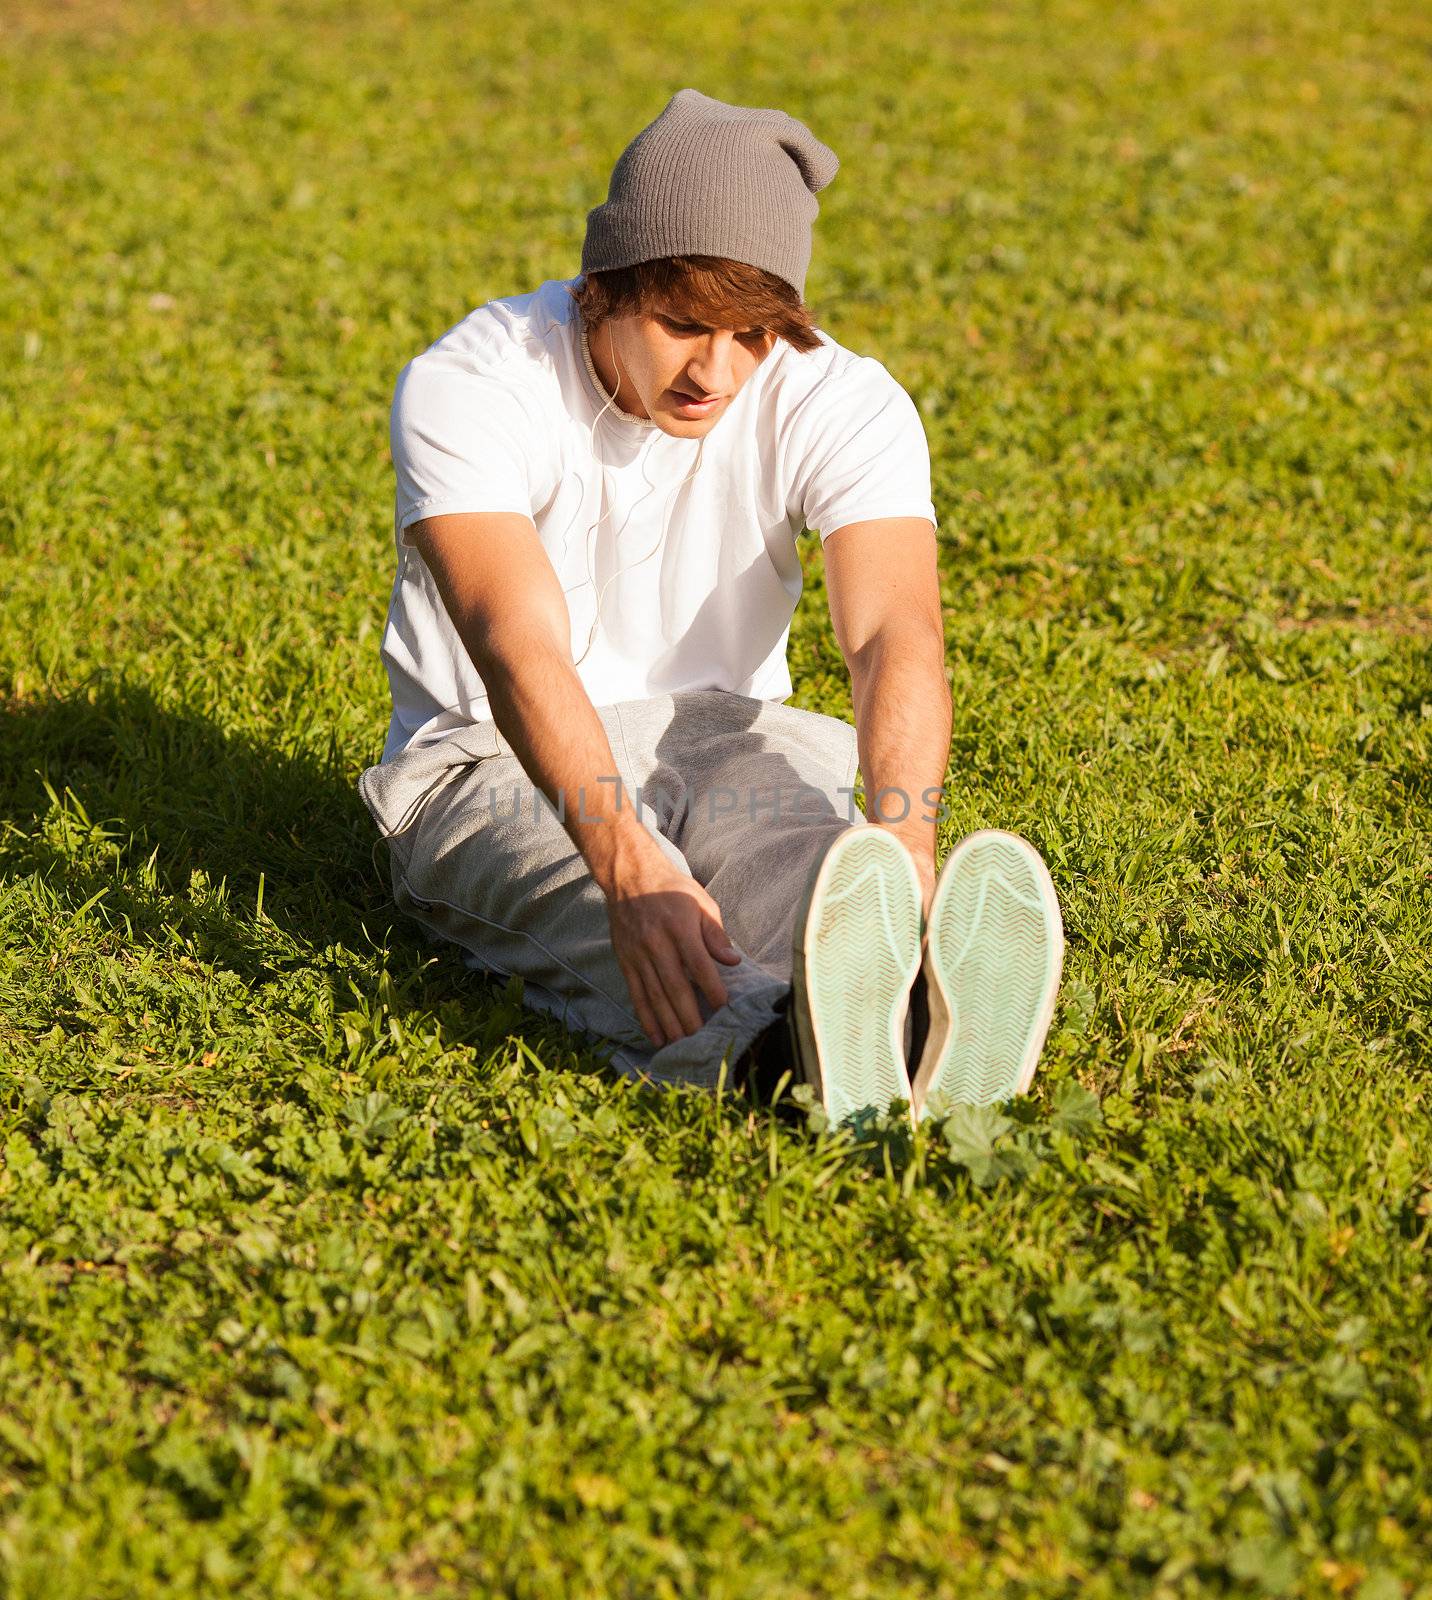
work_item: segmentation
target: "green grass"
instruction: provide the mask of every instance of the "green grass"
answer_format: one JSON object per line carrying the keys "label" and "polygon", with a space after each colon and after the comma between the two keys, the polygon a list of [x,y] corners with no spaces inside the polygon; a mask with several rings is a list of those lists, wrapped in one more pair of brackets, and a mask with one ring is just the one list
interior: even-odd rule
{"label": "green grass", "polygon": [[[1432,1595],[1432,1105],[1432,454],[1428,447],[1432,29],[1396,2],[858,7],[408,5],[11,0],[0,23],[0,1518],[0,1592],[7,1597],[395,1596]],[[682,85],[803,116],[844,162],[823,200],[807,294],[823,328],[885,362],[918,399],[932,445],[956,712],[946,845],[976,825],[1020,830],[1047,855],[1068,922],[1066,984],[1035,1094],[999,1114],[957,1114],[913,1148],[888,1128],[837,1138],[704,1097],[632,1089],[592,1050],[424,941],[393,912],[354,779],[379,754],[388,706],[376,650],[392,559],[387,407],[400,365],[478,303],[576,272],[583,224],[623,143]],[[848,686],[824,608],[818,546],[807,539],[810,582],[791,642],[799,703],[849,716]]]}

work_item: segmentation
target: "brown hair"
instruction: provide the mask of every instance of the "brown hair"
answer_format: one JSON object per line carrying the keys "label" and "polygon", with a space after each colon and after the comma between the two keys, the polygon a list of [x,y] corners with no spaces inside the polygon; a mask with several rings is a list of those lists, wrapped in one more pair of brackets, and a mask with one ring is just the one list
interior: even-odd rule
{"label": "brown hair", "polygon": [[590,330],[612,318],[661,310],[674,318],[712,328],[767,329],[804,353],[816,349],[820,342],[807,309],[793,286],[766,270],[720,256],[694,255],[657,258],[627,267],[585,274],[570,292]]}

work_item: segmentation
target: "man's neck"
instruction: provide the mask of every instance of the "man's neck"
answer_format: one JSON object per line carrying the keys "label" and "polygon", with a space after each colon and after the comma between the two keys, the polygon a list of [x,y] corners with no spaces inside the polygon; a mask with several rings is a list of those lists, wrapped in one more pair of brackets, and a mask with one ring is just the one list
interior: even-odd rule
{"label": "man's neck", "polygon": [[592,332],[582,319],[592,363],[606,394],[614,396],[615,405],[630,415],[646,419],[649,415],[638,397],[628,389],[624,391],[611,349],[610,324],[604,324]]}

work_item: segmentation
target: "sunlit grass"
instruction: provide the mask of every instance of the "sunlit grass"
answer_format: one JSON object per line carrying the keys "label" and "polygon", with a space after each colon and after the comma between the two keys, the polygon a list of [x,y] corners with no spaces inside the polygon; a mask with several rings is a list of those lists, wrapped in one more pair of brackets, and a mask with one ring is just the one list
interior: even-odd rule
{"label": "sunlit grass", "polygon": [[[0,1156],[0,1592],[17,1597],[522,1595],[1307,1594],[1383,1600],[1428,1589],[1432,1187],[1427,1068],[1432,992],[1432,477],[1428,446],[1428,27],[1409,6],[1210,5],[588,10],[573,5],[17,4],[0,20]],[[650,1094],[396,917],[354,779],[379,754],[389,709],[376,647],[392,569],[387,406],[401,364],[482,300],[576,273],[583,222],[624,142],[683,85],[800,115],[843,161],[823,201],[807,295],[829,333],[886,363],[919,403],[931,443],[955,704],[946,845],[979,825],[1023,832],[1050,861],[1070,936],[1062,1000],[1035,1093],[1002,1114],[959,1112],[912,1143],[892,1125],[836,1137],[695,1094]],[[811,539],[791,658],[800,704],[850,715]]]}

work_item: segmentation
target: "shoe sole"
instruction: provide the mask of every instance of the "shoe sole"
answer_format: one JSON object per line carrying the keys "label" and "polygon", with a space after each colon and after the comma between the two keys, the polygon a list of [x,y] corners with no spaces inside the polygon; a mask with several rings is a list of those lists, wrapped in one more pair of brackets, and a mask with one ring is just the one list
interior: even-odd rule
{"label": "shoe sole", "polygon": [[855,824],[838,834],[813,871],[797,913],[793,943],[791,1012],[803,1069],[834,1127],[868,1108],[885,1113],[893,1099],[912,1100],[904,1042],[904,1025],[909,989],[919,968],[922,900],[917,869],[909,851],[890,833],[869,822]]}
{"label": "shoe sole", "polygon": [[1052,1018],[1062,967],[1064,940],[1058,901],[1046,864],[1026,839],[998,830],[981,830],[966,837],[950,854],[938,878],[927,922],[924,961],[930,1017],[925,1047],[912,1075],[912,1088],[917,1120],[923,1119],[926,1101],[938,1094],[949,1104],[993,1105],[1028,1091]]}

